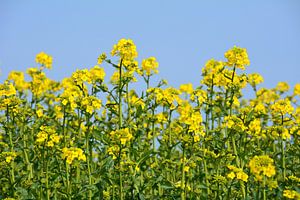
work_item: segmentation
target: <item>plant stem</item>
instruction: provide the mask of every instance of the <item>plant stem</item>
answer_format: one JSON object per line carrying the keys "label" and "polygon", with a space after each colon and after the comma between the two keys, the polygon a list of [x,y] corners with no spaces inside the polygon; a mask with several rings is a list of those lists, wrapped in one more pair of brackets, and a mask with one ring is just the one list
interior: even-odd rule
{"label": "plant stem", "polygon": [[67,194],[68,200],[71,200],[71,187],[70,180],[69,169],[69,165],[65,160],[66,169],[67,183]]}
{"label": "plant stem", "polygon": [[[88,174],[89,186],[93,185],[92,184],[91,169],[90,164],[90,160],[91,156],[89,152],[90,152],[89,149],[90,148],[89,145],[89,134],[88,132],[90,131],[87,131],[86,134],[86,152],[88,156],[87,157],[87,162]],[[92,198],[92,192],[90,187],[88,190],[88,199],[91,200]]]}
{"label": "plant stem", "polygon": [[119,86],[118,90],[119,94],[118,97],[119,95],[119,103],[118,101],[119,105],[118,107],[119,111],[119,129],[123,128],[122,127],[122,119],[123,121],[122,116],[122,87],[123,89],[122,82],[122,60],[121,60],[119,68]]}
{"label": "plant stem", "polygon": [[184,171],[185,165],[185,147],[184,145],[186,144],[182,144],[183,146],[182,159],[182,163],[181,167],[182,166],[181,181],[181,200],[185,200],[185,188],[184,190],[185,186],[185,169]]}
{"label": "plant stem", "polygon": [[[46,159],[46,192],[47,200],[50,200],[50,193],[49,182],[48,167],[48,160],[50,159]],[[47,150],[47,157],[48,155],[48,148]]]}
{"label": "plant stem", "polygon": [[[119,113],[119,129],[122,129],[123,124],[122,123],[122,90],[123,89],[122,82],[122,60],[121,60],[119,68],[119,86],[118,90],[119,94],[119,107],[118,105]],[[118,158],[119,166],[119,199],[122,200],[123,200],[123,190],[122,179],[121,162],[121,154],[122,146],[120,143],[120,150]]]}
{"label": "plant stem", "polygon": [[[280,138],[281,148],[282,160],[282,164],[283,178],[283,182],[285,182],[286,178],[286,173],[285,158],[285,152],[283,139],[282,134],[281,132]],[[281,119],[281,125],[283,126],[284,117],[282,114]]]}
{"label": "plant stem", "polygon": [[[9,140],[10,152],[13,153],[14,153],[14,147],[12,135],[12,131],[8,129],[10,128],[8,127],[10,122],[9,113],[9,108],[7,104],[6,109],[6,117],[7,125],[6,132],[7,132],[9,136]],[[15,196],[15,192],[14,188],[15,180],[14,167],[14,163],[13,159],[10,163],[10,172],[11,178],[10,176],[11,188],[11,192],[13,197]]]}
{"label": "plant stem", "polygon": [[264,174],[263,183],[263,200],[266,200],[266,187],[265,189],[266,185],[266,178]]}

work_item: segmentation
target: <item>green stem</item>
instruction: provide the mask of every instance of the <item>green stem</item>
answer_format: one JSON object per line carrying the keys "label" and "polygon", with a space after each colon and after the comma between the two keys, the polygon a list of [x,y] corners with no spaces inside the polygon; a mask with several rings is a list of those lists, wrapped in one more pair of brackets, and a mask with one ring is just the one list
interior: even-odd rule
{"label": "green stem", "polygon": [[205,178],[207,190],[207,198],[209,198],[210,192],[210,184],[208,178],[208,173],[206,159],[204,158],[203,162],[205,174]]}
{"label": "green stem", "polygon": [[[122,90],[123,89],[122,82],[122,60],[121,60],[119,68],[119,86],[118,90],[119,94],[119,104],[118,109],[119,107],[119,129],[122,129],[123,124],[122,123]],[[121,153],[122,147],[120,143],[120,149],[118,161],[119,163],[119,199],[122,200],[123,200],[123,188],[122,179],[121,162]]]}
{"label": "green stem", "polygon": [[65,130],[66,116],[65,106],[63,106],[63,121],[62,128],[64,143],[64,147],[66,147],[66,134]]}
{"label": "green stem", "polygon": [[181,144],[183,145],[182,160],[182,166],[181,181],[181,200],[185,200],[185,188],[184,190],[185,186],[184,188],[185,184],[185,170],[184,172],[185,164],[185,149],[184,145],[186,144]]}
{"label": "green stem", "polygon": [[71,200],[71,187],[70,180],[69,169],[69,165],[65,160],[66,169],[67,183],[67,194],[68,200]]}
{"label": "green stem", "polygon": [[[48,159],[46,159],[46,190],[47,200],[50,200],[50,194],[49,181],[48,166]],[[47,150],[47,157],[48,155],[48,148]]]}
{"label": "green stem", "polygon": [[[91,156],[89,152],[90,152],[89,149],[89,135],[87,131],[86,136],[86,153],[88,154],[87,158],[87,162],[88,174],[89,186],[93,185],[92,184],[91,169],[90,162],[90,158]],[[88,193],[88,199],[91,200],[92,198],[92,192],[89,188]]]}
{"label": "green stem", "polygon": [[[283,182],[285,182],[286,178],[286,173],[285,158],[285,153],[284,144],[282,136],[282,132],[281,134],[280,141],[281,145],[282,161],[283,178]],[[283,126],[284,118],[283,114],[282,116],[281,114],[281,126]]]}
{"label": "green stem", "polygon": [[23,152],[25,160],[25,162],[27,166],[28,176],[28,180],[32,179],[33,177],[33,173],[32,166],[29,160],[27,152],[27,135],[26,135],[24,130],[25,124],[25,122],[23,122],[23,126],[21,128],[22,137],[23,141]]}
{"label": "green stem", "polygon": [[122,176],[122,166],[121,162],[122,150],[122,144],[120,144],[120,151],[118,156],[119,170],[119,196],[120,200],[123,200],[123,191]]}
{"label": "green stem", "polygon": [[[87,128],[86,135],[85,133],[86,138],[84,139],[86,139],[85,143],[86,143],[85,147],[86,146],[87,161],[88,175],[89,185],[91,188],[92,184],[91,167],[92,158],[92,154],[90,146],[90,135],[89,135],[91,123],[90,122],[90,118],[91,118],[89,114],[86,115],[88,115],[86,120],[87,122],[88,127]],[[88,194],[88,199],[91,200],[92,198],[92,191],[89,187]]]}
{"label": "green stem", "polygon": [[118,89],[119,95],[118,94],[119,98],[119,103],[118,101],[119,105],[118,107],[119,111],[119,129],[123,128],[122,127],[122,119],[123,121],[122,116],[122,87],[123,89],[122,82],[122,60],[121,60],[119,68],[119,89],[118,87],[119,91]]}
{"label": "green stem", "polygon": [[280,140],[281,142],[281,146],[282,160],[282,164],[283,176],[283,180],[285,183],[286,177],[286,169],[285,160],[285,156],[284,143],[282,138],[282,136]]}
{"label": "green stem", "polygon": [[[11,178],[10,176],[11,188],[11,192],[13,197],[15,196],[15,192],[14,188],[15,180],[14,167],[14,163],[13,159],[10,163],[10,172]],[[6,131],[9,135],[10,149],[11,154],[12,153],[14,153],[14,146],[13,142],[12,131],[7,128],[6,127]],[[9,113],[9,108],[7,104],[6,109],[6,115],[7,125],[8,127],[10,122]]]}

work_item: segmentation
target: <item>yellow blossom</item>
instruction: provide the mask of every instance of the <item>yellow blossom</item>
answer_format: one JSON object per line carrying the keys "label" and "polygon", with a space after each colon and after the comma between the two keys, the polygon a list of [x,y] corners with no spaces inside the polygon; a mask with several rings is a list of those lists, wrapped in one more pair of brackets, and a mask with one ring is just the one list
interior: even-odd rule
{"label": "yellow blossom", "polygon": [[243,70],[245,69],[245,66],[250,65],[250,60],[249,62],[248,55],[246,49],[234,46],[233,48],[229,50],[225,53],[225,57],[227,58],[227,65],[230,66],[235,66]]}
{"label": "yellow blossom", "polygon": [[0,84],[0,96],[12,96],[16,94],[16,90],[13,84],[6,82],[4,84]]}
{"label": "yellow blossom", "polygon": [[104,69],[96,65],[97,66],[95,66],[91,69],[90,70],[90,75],[91,79],[93,82],[94,83],[100,81],[98,82],[102,82],[104,80],[105,74]]}
{"label": "yellow blossom", "polygon": [[235,173],[233,172],[231,172],[226,176],[230,179],[234,179],[235,177]]}
{"label": "yellow blossom", "polygon": [[276,100],[275,104],[271,105],[272,113],[272,114],[276,116],[277,115],[281,115],[290,114],[292,113],[294,109],[292,105],[291,104],[290,100],[286,99],[281,99],[277,101]]}
{"label": "yellow blossom", "polygon": [[300,198],[300,193],[296,192],[298,191],[292,190],[284,190],[283,192],[283,196],[289,199],[294,199],[299,200]]}
{"label": "yellow blossom", "polygon": [[249,165],[250,171],[256,176],[258,180],[261,180],[260,175],[264,175],[268,177],[271,177],[275,175],[276,173],[273,159],[266,155],[261,155],[263,156],[255,156],[250,160]]}
{"label": "yellow blossom", "polygon": [[263,82],[264,81],[263,77],[259,74],[257,73],[253,73],[255,74],[249,74],[248,77],[248,81],[251,86],[254,87],[259,84]]}
{"label": "yellow blossom", "polygon": [[103,64],[102,63],[107,57],[105,53],[102,53],[98,58],[97,64],[99,65]]}
{"label": "yellow blossom", "polygon": [[190,83],[186,84],[184,84],[180,85],[180,86],[179,90],[182,92],[184,92],[188,94],[192,94],[193,90],[193,85]]}
{"label": "yellow blossom", "polygon": [[40,52],[40,53],[36,55],[36,63],[38,63],[47,68],[50,69],[52,68],[52,57],[49,55],[43,52]]}
{"label": "yellow blossom", "polygon": [[137,56],[138,54],[136,50],[136,47],[132,40],[128,39],[122,39],[118,41],[118,43],[114,45],[112,51],[111,50],[111,55],[114,56],[116,55],[120,57],[120,58],[123,62],[124,65],[128,65],[133,62],[133,61]]}
{"label": "yellow blossom", "polygon": [[62,149],[62,158],[65,159],[68,164],[72,164],[73,160],[75,159],[79,160],[86,161],[86,156],[84,154],[82,149],[74,147],[68,148],[67,149],[66,147]]}
{"label": "yellow blossom", "polygon": [[294,90],[294,95],[296,95],[300,96],[300,83],[299,83],[295,85]]}
{"label": "yellow blossom", "polygon": [[155,57],[150,57],[148,58],[143,60],[142,63],[142,69],[147,76],[153,75],[152,74],[152,72],[156,74],[158,73],[158,70],[157,69],[159,64],[157,63],[159,62],[157,62]]}
{"label": "yellow blossom", "polygon": [[280,92],[287,92],[289,90],[289,86],[288,83],[284,82],[279,82],[276,87],[276,91],[277,90]]}

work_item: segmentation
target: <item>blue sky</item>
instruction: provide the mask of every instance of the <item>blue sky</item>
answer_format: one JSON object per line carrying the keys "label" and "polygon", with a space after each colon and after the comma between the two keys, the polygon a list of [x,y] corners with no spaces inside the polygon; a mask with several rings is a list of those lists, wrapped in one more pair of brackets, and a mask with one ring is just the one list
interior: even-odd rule
{"label": "blue sky", "polygon": [[[248,73],[257,72],[263,75],[265,80],[264,87],[274,87],[278,81],[286,81],[293,85],[300,81],[300,67],[299,63],[300,53],[300,1],[294,0],[253,0],[249,1],[235,0],[222,1],[218,0],[203,1],[197,0],[192,1],[166,0],[138,1],[129,0],[125,1],[94,1],[64,0],[34,1],[0,0],[0,65],[1,73],[0,80],[3,81],[11,70],[25,71],[29,67],[36,66],[34,59],[37,53],[44,51],[54,57],[53,70],[46,72],[51,78],[59,80],[69,75],[78,68],[90,68],[96,64],[98,55],[104,52],[109,53],[113,45],[121,38],[130,38],[134,40],[139,53],[139,61],[150,56],[155,56],[160,63],[159,68],[160,74],[156,77],[167,79],[171,85],[177,87],[181,84],[190,82],[197,86],[201,78],[201,68],[209,58],[223,59],[225,51],[236,45],[242,47],[247,48],[251,64],[247,69]],[[111,74],[112,68],[105,66],[106,73]]]}

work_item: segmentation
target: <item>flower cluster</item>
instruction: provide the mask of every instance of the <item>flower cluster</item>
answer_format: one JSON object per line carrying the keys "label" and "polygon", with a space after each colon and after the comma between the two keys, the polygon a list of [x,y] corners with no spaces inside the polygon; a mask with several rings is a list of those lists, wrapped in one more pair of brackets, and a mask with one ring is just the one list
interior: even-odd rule
{"label": "flower cluster", "polygon": [[258,85],[258,84],[263,83],[264,79],[263,78],[260,74],[256,73],[252,73],[254,74],[249,74],[248,77],[248,81],[250,85],[254,88]]}
{"label": "flower cluster", "polygon": [[271,106],[272,112],[272,114],[276,116],[279,115],[292,114],[292,113],[294,110],[293,105],[292,107],[291,103],[289,99],[281,99],[277,101]]}
{"label": "flower cluster", "polygon": [[226,176],[230,179],[232,179],[236,178],[237,180],[241,180],[245,182],[249,181],[248,180],[248,175],[241,169],[231,165],[229,165],[227,166],[230,171],[230,173]]}
{"label": "flower cluster", "polygon": [[130,65],[138,55],[135,44],[134,43],[131,39],[120,39],[118,43],[114,45],[112,50],[111,53],[112,56],[119,56],[122,61],[124,65]]}
{"label": "flower cluster", "polygon": [[130,142],[130,141],[133,137],[132,133],[130,133],[129,128],[122,128],[124,129],[115,130],[117,131],[112,131],[110,132],[110,136],[112,140],[117,142],[118,143],[122,143],[120,144],[124,145],[129,142]]}
{"label": "flower cluster", "polygon": [[91,69],[90,70],[91,75],[91,79],[93,83],[100,82],[104,81],[105,73],[104,69],[96,65],[97,66],[95,66]]}
{"label": "flower cluster", "polygon": [[82,161],[86,161],[86,157],[85,154],[84,154],[82,149],[75,147],[68,148],[64,147],[62,150],[62,158],[67,160],[66,161],[66,162],[71,165],[74,159],[80,160]]}
{"label": "flower cluster", "polygon": [[249,166],[251,173],[253,173],[258,181],[261,181],[263,177],[261,176],[263,175],[270,178],[276,174],[274,163],[274,160],[267,155],[263,155],[261,156],[255,156],[250,160],[249,165]]}
{"label": "flower cluster", "polygon": [[294,190],[284,190],[283,192],[283,196],[289,199],[293,199],[298,200],[300,199],[300,193]]}
{"label": "flower cluster", "polygon": [[46,126],[42,126],[41,125],[40,130],[37,134],[36,139],[36,143],[39,145],[44,145],[44,144],[48,147],[54,147],[54,145],[59,143],[61,138],[62,137],[58,135],[53,128],[54,127]]}
{"label": "flower cluster", "polygon": [[13,84],[7,82],[3,84],[0,84],[0,96],[5,96],[7,97],[12,96],[16,94],[16,90]]}
{"label": "flower cluster", "polygon": [[40,53],[36,55],[36,63],[43,65],[41,66],[43,67],[47,67],[45,68],[51,69],[52,67],[52,57],[44,52],[40,52]]}
{"label": "flower cluster", "polygon": [[142,63],[142,69],[144,73],[148,76],[152,75],[152,73],[153,73],[157,74],[158,72],[157,67],[158,69],[158,62],[157,62],[155,57],[150,57],[148,58],[143,60]]}
{"label": "flower cluster", "polygon": [[250,61],[249,61],[247,52],[245,48],[236,47],[236,46],[226,52],[225,55],[226,59],[227,57],[227,63],[225,63],[229,66],[235,66],[240,69],[245,70],[245,66],[250,65]]}
{"label": "flower cluster", "polygon": [[81,102],[81,105],[86,112],[90,114],[94,114],[92,113],[95,112],[96,109],[100,109],[101,105],[101,100],[100,100],[97,98],[93,96],[87,96],[89,97],[84,97]]}
{"label": "flower cluster", "polygon": [[4,158],[5,162],[7,163],[11,163],[17,156],[18,155],[14,152],[1,152],[0,154],[0,158]]}

